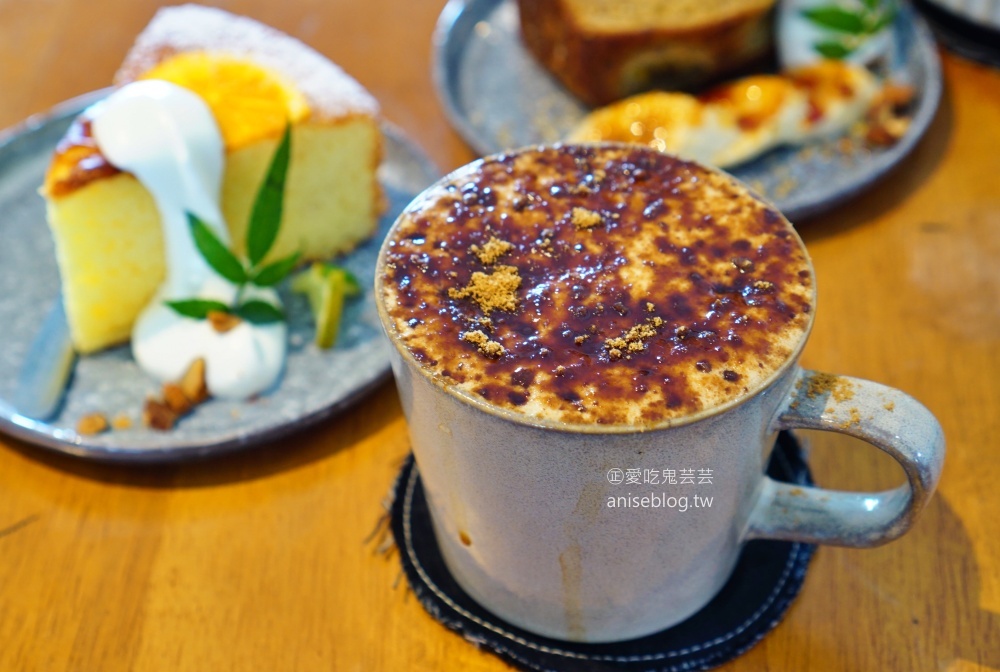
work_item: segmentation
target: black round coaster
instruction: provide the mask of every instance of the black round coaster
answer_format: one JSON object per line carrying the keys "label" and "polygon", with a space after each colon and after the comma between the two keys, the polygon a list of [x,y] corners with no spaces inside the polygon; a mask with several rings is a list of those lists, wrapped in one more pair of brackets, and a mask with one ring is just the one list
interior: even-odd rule
{"label": "black round coaster", "polygon": [[[490,651],[519,668],[541,672],[586,671],[674,672],[709,669],[724,663],[749,649],[777,625],[800,589],[815,547],[808,544],[759,540],[746,543],[732,576],[715,598],[699,612],[676,626],[643,638],[608,644],[581,644],[542,637],[510,625],[480,606],[457,585],[446,567],[436,543],[422,486],[411,454],[396,481],[390,523],[410,587],[431,616],[472,643]],[[790,433],[780,433],[767,472],[777,480],[811,486],[813,482],[797,442]]]}

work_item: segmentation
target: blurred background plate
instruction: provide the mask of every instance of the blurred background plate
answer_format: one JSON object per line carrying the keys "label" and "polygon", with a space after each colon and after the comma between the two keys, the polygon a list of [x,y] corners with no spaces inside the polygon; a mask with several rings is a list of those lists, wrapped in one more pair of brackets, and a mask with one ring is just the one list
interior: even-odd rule
{"label": "blurred background plate", "polygon": [[[158,392],[159,386],[136,366],[127,345],[79,358],[58,413],[46,423],[19,415],[11,404],[24,359],[59,294],[59,275],[42,199],[37,193],[54,148],[74,116],[107,93],[97,92],[63,104],[0,135],[0,240],[0,325],[0,430],[34,444],[82,457],[121,462],[164,462],[190,459],[273,440],[346,409],[389,375],[388,344],[382,333],[373,296],[375,262],[381,242],[398,213],[440,174],[419,148],[394,127],[383,123],[384,157],[378,174],[389,204],[373,238],[335,262],[353,271],[365,289],[364,297],[347,303],[336,348],[324,352],[313,345],[314,326],[306,299],[283,288],[279,291],[289,317],[289,347],[286,369],[276,389],[251,401],[209,400],[167,433],[143,428],[139,415],[145,398]],[[83,437],[74,430],[78,418],[91,412],[102,412],[110,418],[122,412],[132,419],[132,428]]]}
{"label": "blurred background plate", "polygon": [[[434,77],[438,93],[453,126],[476,151],[484,155],[526,145],[557,142],[588,110],[570,94],[527,52],[521,41],[516,0],[451,0],[440,15],[434,39],[435,53]],[[912,150],[934,117],[942,92],[941,68],[934,41],[925,24],[907,3],[903,3],[891,32],[893,42],[889,62],[890,78],[896,83],[913,85],[917,95],[910,129],[898,143],[888,148],[845,147],[834,138],[799,147],[783,147],[728,171],[773,201],[793,222],[827,211],[874,184]]]}

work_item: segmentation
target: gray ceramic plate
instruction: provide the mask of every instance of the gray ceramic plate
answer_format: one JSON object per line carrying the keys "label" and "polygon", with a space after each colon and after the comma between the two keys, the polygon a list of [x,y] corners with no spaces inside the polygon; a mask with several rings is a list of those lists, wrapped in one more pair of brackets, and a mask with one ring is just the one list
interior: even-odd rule
{"label": "gray ceramic plate", "polygon": [[[372,293],[375,262],[379,246],[394,218],[412,198],[440,175],[421,151],[392,126],[384,126],[385,156],[378,175],[390,202],[375,237],[338,262],[356,274],[366,289],[364,297],[351,301],[346,308],[337,346],[325,352],[312,344],[314,329],[306,299],[285,289],[281,292],[289,317],[290,344],[286,370],[277,388],[251,402],[208,401],[167,433],[144,429],[139,420],[142,401],[159,387],[138,368],[126,346],[79,358],[58,415],[46,423],[20,416],[10,404],[25,355],[59,293],[59,278],[42,199],[37,192],[54,147],[75,114],[104,94],[100,91],[68,102],[0,136],[0,290],[0,429],[21,439],[66,453],[97,459],[127,462],[164,462],[194,458],[280,438],[297,429],[342,411],[389,375],[388,344],[382,335]],[[133,428],[84,437],[74,430],[79,417],[94,411],[129,414]]]}
{"label": "gray ceramic plate", "polygon": [[[484,155],[531,144],[557,142],[588,111],[531,57],[520,41],[518,12],[515,0],[450,0],[440,16],[435,36],[435,83],[452,124],[473,148]],[[793,222],[826,211],[875,183],[912,150],[933,119],[942,91],[941,69],[934,42],[925,24],[904,2],[893,30],[893,50],[888,68],[892,80],[914,86],[917,94],[912,125],[899,143],[887,149],[840,149],[835,139],[797,148],[780,148],[729,172],[772,200]]]}

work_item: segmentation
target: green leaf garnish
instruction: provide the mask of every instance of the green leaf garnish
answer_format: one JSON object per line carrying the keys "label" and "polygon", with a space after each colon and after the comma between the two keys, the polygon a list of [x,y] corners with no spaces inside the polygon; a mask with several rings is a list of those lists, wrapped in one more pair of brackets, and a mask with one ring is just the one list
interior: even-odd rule
{"label": "green leaf garnish", "polygon": [[166,301],[165,304],[179,314],[183,316],[195,319],[206,319],[209,312],[215,311],[222,312],[230,312],[230,307],[220,301],[197,299],[186,299],[188,300]]}
{"label": "green leaf garnish", "polygon": [[336,272],[342,275],[343,279],[345,296],[350,299],[364,294],[361,283],[353,273],[347,269],[333,264],[318,262],[313,262],[310,268],[296,276],[291,285],[293,291],[301,293],[308,294],[317,286],[321,285],[324,279],[332,272]]}
{"label": "green leaf garnish", "polygon": [[246,286],[252,284],[262,287],[271,287],[287,277],[299,261],[300,253],[295,253],[266,265],[261,264],[276,240],[280,228],[285,183],[290,157],[291,127],[286,125],[282,138],[272,158],[268,171],[255,199],[247,232],[247,247],[249,264],[244,264],[215,234],[208,225],[195,214],[188,212],[187,216],[194,244],[208,265],[220,276],[237,286],[232,306],[213,300],[191,299],[165,302],[177,313],[196,319],[206,319],[211,311],[218,311],[233,314],[252,324],[265,324],[285,320],[284,313],[277,307],[265,301],[253,299],[246,301],[242,300]]}
{"label": "green leaf garnish", "polygon": [[844,2],[805,9],[801,11],[802,16],[817,26],[832,33],[828,39],[814,44],[813,48],[824,57],[834,59],[842,59],[853,53],[870,37],[880,32],[892,23],[896,14],[896,8],[893,0],[854,0],[853,8],[846,6]]}
{"label": "green leaf garnish", "polygon": [[252,283],[258,286],[265,287],[272,286],[277,284],[291,273],[299,261],[301,254],[297,252],[284,258],[269,264],[259,269],[251,279]]}
{"label": "green leaf garnish", "polygon": [[840,42],[834,41],[826,41],[813,44],[816,51],[825,57],[831,59],[842,59],[850,54],[855,50]]}
{"label": "green leaf garnish", "polygon": [[363,292],[360,282],[354,274],[346,268],[340,267],[333,267],[338,268],[344,273],[345,289],[345,295],[350,298],[360,296]]}
{"label": "green leaf garnish", "polygon": [[235,255],[223,244],[203,221],[192,213],[188,212],[187,215],[193,239],[197,248],[205,260],[219,275],[233,283],[239,285],[247,282],[247,276],[243,265]]}
{"label": "green leaf garnish", "polygon": [[894,8],[884,12],[880,17],[879,16],[868,31],[873,34],[878,32],[891,25],[896,17],[896,12]]}
{"label": "green leaf garnish", "polygon": [[803,10],[802,14],[812,22],[820,26],[834,31],[857,35],[863,34],[865,30],[864,23],[860,15],[834,5],[830,5]]}
{"label": "green leaf garnish", "polygon": [[254,202],[247,233],[247,254],[251,265],[256,266],[265,258],[277,237],[282,216],[284,195],[284,187],[290,158],[291,140],[290,125],[286,125],[282,138],[272,158],[270,166]]}
{"label": "green leaf garnish", "polygon": [[260,300],[250,300],[243,303],[236,309],[235,314],[248,322],[255,324],[265,324],[279,322],[285,319],[284,313],[277,307],[267,302]]}

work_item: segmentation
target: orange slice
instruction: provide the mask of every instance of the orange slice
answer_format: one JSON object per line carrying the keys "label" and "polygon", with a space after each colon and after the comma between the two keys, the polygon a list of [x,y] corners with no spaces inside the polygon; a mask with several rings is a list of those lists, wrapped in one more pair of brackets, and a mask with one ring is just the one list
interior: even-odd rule
{"label": "orange slice", "polygon": [[142,75],[139,79],[156,79],[168,81],[188,89],[199,95],[209,106],[219,126],[227,149],[231,150],[240,148],[260,140],[279,136],[288,122],[295,123],[307,117],[309,113],[308,103],[303,95],[280,75],[257,64],[231,55],[207,52],[183,52],[167,58]]}

